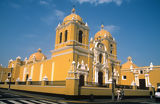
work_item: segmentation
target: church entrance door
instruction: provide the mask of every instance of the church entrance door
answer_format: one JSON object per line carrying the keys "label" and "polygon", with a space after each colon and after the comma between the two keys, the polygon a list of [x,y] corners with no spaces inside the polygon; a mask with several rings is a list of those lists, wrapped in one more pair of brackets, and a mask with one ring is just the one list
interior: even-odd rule
{"label": "church entrance door", "polygon": [[101,86],[103,85],[103,74],[100,70],[100,72],[98,72],[98,85]]}
{"label": "church entrance door", "polygon": [[145,87],[146,83],[145,85],[145,79],[139,79],[139,88],[141,89],[145,89],[146,85]]}
{"label": "church entrance door", "polygon": [[79,86],[84,86],[84,75],[80,75],[79,80]]}

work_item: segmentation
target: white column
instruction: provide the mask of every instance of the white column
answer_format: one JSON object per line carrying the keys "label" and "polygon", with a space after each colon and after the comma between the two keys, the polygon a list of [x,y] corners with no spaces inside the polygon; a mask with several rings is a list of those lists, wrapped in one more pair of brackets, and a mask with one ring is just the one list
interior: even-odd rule
{"label": "white column", "polygon": [[145,74],[145,79],[146,87],[148,87],[148,74]]}
{"label": "white column", "polygon": [[105,60],[106,62],[105,57],[106,56],[104,52],[103,55],[103,64],[105,64]]}
{"label": "white column", "polygon": [[83,84],[87,85],[87,82],[88,74],[85,74],[85,83]]}
{"label": "white column", "polygon": [[26,71],[26,67],[24,67],[23,74],[23,81],[25,81],[25,77]]}
{"label": "white column", "polygon": [[98,72],[99,71],[95,70],[95,83],[98,83]]}
{"label": "white column", "polygon": [[139,80],[137,79],[139,79],[138,76],[139,75],[135,75],[135,82],[138,87],[139,85]]}
{"label": "white column", "polygon": [[53,81],[54,73],[54,61],[52,64],[52,68],[51,77],[51,81]]}
{"label": "white column", "polygon": [[107,84],[108,80],[108,70],[106,68],[105,73],[105,84]]}
{"label": "white column", "polygon": [[33,75],[34,67],[33,65],[31,68],[31,79],[33,79]]}
{"label": "white column", "polygon": [[43,64],[41,64],[40,68],[40,72],[39,81],[43,81],[42,80],[43,68]]}
{"label": "white column", "polygon": [[148,76],[148,84],[150,88],[152,86],[149,79],[149,73]]}

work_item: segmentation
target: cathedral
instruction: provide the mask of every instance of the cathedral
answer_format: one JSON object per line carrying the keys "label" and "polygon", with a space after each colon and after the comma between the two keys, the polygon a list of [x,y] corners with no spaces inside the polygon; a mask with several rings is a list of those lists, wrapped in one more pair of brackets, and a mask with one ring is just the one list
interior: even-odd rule
{"label": "cathedral", "polygon": [[75,13],[75,9],[73,8],[70,14],[64,18],[63,22],[58,24],[56,30],[55,45],[55,49],[51,50],[52,55],[49,59],[44,55],[42,50],[38,48],[38,50],[23,61],[19,56],[14,60],[9,60],[8,68],[4,68],[0,65],[0,83],[5,82],[9,82],[9,79],[11,79],[11,82],[29,82],[40,81],[38,82],[45,81],[65,81],[68,79],[78,79],[80,86],[107,86],[113,83],[116,85],[132,86],[136,86],[141,89],[148,87],[152,87],[156,88],[160,83],[160,76],[159,78],[160,70],[160,66],[154,66],[152,63],[148,66],[143,67],[139,67],[132,62],[132,58],[129,56],[127,62],[121,65],[121,61],[117,59],[117,44],[114,38],[111,33],[104,29],[103,23],[100,30],[94,35],[94,37],[89,40],[89,32],[90,30],[86,21],[86,24],[79,15]]}

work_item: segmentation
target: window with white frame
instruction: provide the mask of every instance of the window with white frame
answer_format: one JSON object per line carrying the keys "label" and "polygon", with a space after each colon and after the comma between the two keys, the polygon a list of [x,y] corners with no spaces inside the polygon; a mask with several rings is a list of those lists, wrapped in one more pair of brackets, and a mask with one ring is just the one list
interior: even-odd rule
{"label": "window with white frame", "polygon": [[126,80],[127,78],[126,74],[125,76],[124,74],[122,77],[122,80]]}
{"label": "window with white frame", "polygon": [[143,74],[143,70],[140,70],[140,74]]}

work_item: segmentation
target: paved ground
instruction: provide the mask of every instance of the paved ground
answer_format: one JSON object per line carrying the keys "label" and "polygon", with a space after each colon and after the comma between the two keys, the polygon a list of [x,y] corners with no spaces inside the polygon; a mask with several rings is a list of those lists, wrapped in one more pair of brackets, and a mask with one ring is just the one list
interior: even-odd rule
{"label": "paved ground", "polygon": [[120,101],[112,101],[111,98],[97,98],[93,100],[95,101],[91,101],[88,99],[83,99],[77,98],[79,99],[75,98],[77,99],[69,98],[68,100],[66,96],[59,96],[51,94],[37,93],[26,92],[11,90],[4,89],[0,89],[0,104],[129,104],[156,104],[160,103],[160,102],[156,102],[155,99],[145,98],[131,98]]}

